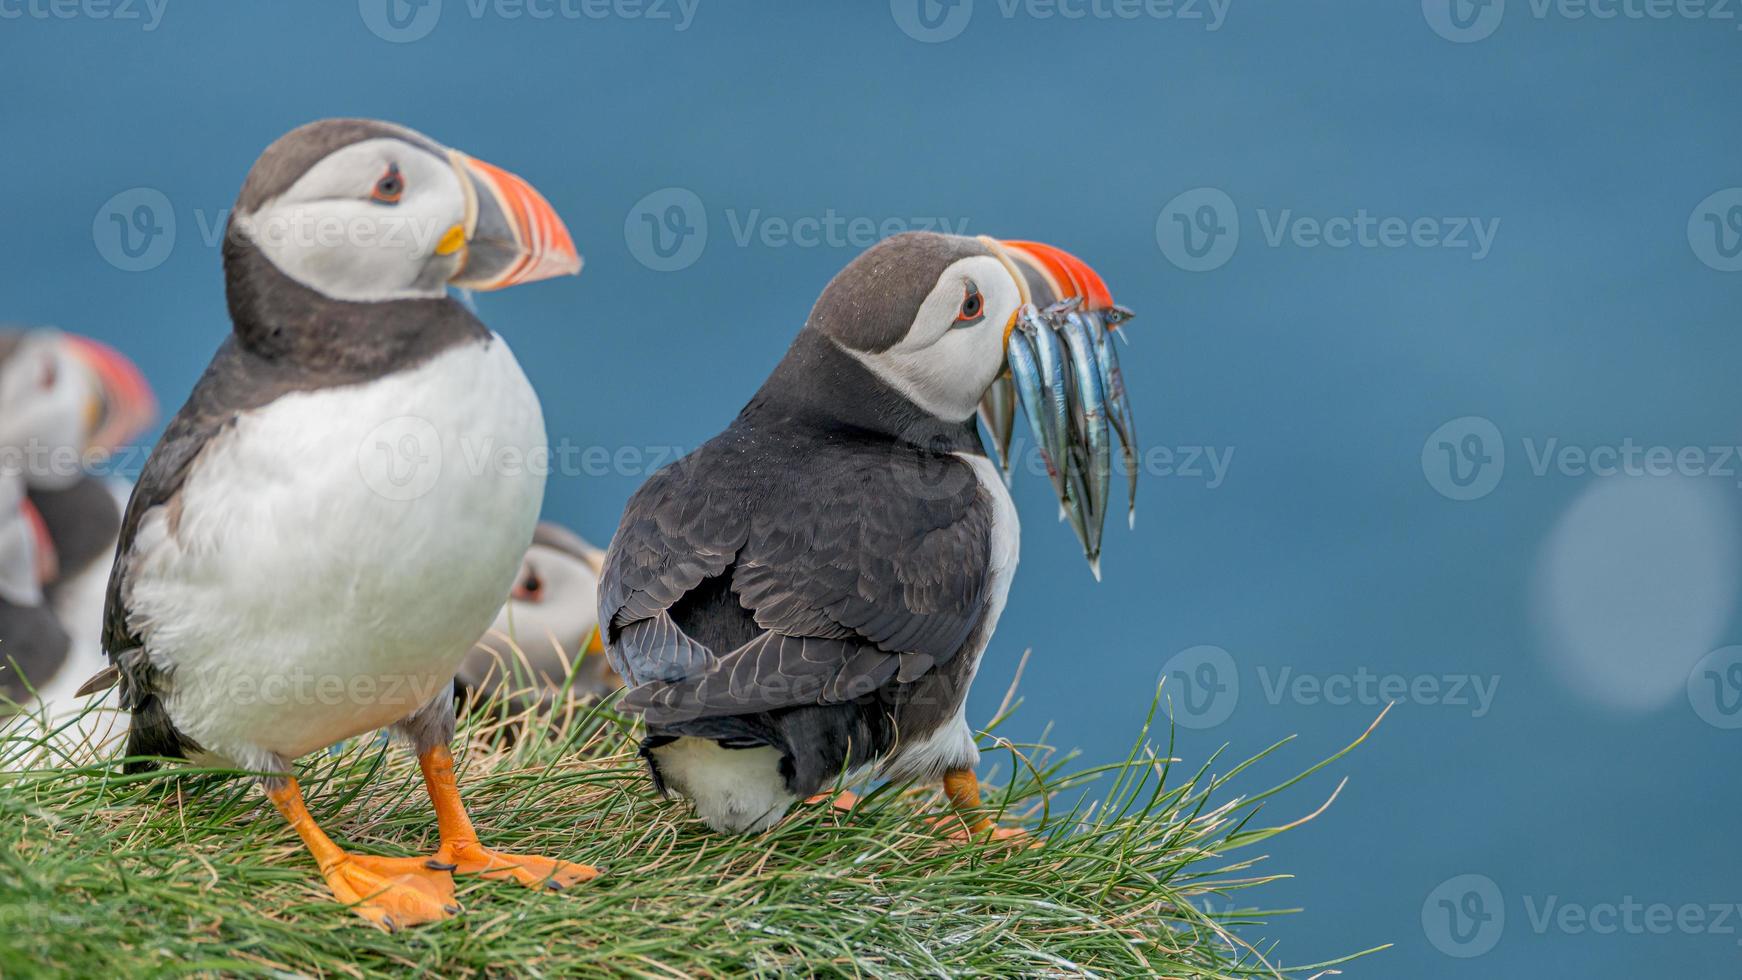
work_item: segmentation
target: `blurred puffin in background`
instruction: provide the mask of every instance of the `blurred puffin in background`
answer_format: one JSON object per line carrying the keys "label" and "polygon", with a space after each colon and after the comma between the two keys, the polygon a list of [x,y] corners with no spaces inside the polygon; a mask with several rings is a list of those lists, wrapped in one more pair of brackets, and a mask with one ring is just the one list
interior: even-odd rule
{"label": "blurred puffin in background", "polygon": [[532,706],[546,713],[558,707],[558,697],[577,702],[595,702],[623,686],[604,654],[597,627],[597,587],[606,554],[566,527],[551,522],[538,524],[510,594],[490,630],[469,655],[455,677],[459,692],[467,706],[517,714]]}
{"label": "blurred puffin in background", "polygon": [[[48,328],[0,328],[0,461],[0,465],[19,476],[25,495],[19,507],[37,529],[35,561],[47,570],[40,584],[46,606],[58,619],[70,642],[64,658],[51,674],[39,659],[36,676],[19,678],[35,691],[30,710],[57,722],[84,707],[74,693],[79,683],[104,666],[101,638],[104,595],[130,485],[120,475],[89,473],[86,464],[128,466],[128,458],[120,453],[156,420],[156,401],[139,370],[125,356],[95,340]],[[99,746],[126,728],[125,715],[113,711],[89,713],[57,740],[65,748],[79,735]]]}
{"label": "blurred puffin in background", "polygon": [[[14,474],[0,474],[0,696],[7,702],[0,705],[0,724],[10,729],[17,722],[8,716],[20,709],[38,711],[37,695],[67,673],[71,639],[47,602],[43,587],[54,575],[52,550],[47,547],[46,532],[27,500],[23,480]],[[33,760],[17,757],[12,743],[0,758],[0,768],[12,768]]]}

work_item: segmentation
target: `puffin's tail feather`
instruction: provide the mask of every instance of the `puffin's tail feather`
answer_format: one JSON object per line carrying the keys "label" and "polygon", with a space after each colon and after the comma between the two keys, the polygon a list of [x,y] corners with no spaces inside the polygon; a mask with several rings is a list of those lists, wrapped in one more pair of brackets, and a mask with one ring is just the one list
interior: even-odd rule
{"label": "puffin's tail feather", "polygon": [[123,772],[128,775],[154,771],[160,767],[155,758],[186,758],[187,751],[199,748],[174,728],[162,704],[155,695],[148,695],[133,709],[126,751],[129,758],[123,767]]}

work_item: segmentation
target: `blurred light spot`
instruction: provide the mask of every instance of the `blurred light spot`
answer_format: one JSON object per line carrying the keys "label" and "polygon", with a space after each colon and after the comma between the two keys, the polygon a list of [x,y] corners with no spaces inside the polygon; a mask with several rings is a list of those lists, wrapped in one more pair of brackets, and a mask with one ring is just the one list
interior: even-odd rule
{"label": "blurred light spot", "polygon": [[1660,708],[1682,693],[1690,669],[1718,644],[1732,614],[1738,582],[1736,532],[1728,501],[1716,483],[1683,477],[1616,477],[1593,482],[1562,516],[1539,553],[1533,587],[1533,614],[1541,636],[1540,649],[1568,686],[1598,704],[1640,713]]}

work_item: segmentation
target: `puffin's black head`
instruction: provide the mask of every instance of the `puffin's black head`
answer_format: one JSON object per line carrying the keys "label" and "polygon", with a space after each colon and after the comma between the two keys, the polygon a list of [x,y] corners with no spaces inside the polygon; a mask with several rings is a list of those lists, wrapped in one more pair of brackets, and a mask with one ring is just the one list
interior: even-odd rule
{"label": "puffin's black head", "polygon": [[1089,295],[1076,279],[1090,277],[1103,295],[1107,289],[1086,265],[1049,245],[917,232],[891,236],[860,255],[828,284],[811,313],[806,328],[820,332],[871,370],[879,379],[931,415],[952,423],[971,419],[984,393],[1004,369],[1006,345],[1022,305],[1031,302],[1048,303],[1059,297]]}
{"label": "puffin's black head", "polygon": [[279,138],[257,159],[238,197],[225,244],[226,263],[234,263],[240,250],[254,249],[287,277],[330,298],[356,302],[442,297],[448,285],[484,291],[580,271],[581,262],[568,231],[544,198],[522,179],[398,125],[373,120],[337,119],[310,123]]}

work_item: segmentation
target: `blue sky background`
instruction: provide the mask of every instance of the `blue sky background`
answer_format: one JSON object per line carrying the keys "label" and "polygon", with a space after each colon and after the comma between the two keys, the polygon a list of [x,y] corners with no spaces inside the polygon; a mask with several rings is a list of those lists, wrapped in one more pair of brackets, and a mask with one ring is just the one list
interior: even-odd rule
{"label": "blue sky background", "polygon": [[[1742,357],[1741,12],[1733,5],[1596,4],[1609,19],[1545,1],[1131,3],[1026,1],[918,2],[600,5],[450,0],[388,18],[384,0],[311,4],[0,0],[3,320],[56,324],[108,340],[136,358],[169,406],[178,404],[227,330],[215,231],[256,154],[283,130],[324,115],[389,117],[525,175],[564,214],[588,262],[582,278],[484,297],[481,315],[511,341],[543,397],[553,438],[577,447],[691,448],[725,425],[781,354],[823,284],[863,246],[863,229],[924,223],[1063,245],[1091,261],[1139,316],[1124,355],[1145,446],[1175,451],[1144,474],[1138,529],[1109,528],[1103,584],[1091,580],[1042,478],[1019,478],[1023,564],[971,706],[986,721],[1027,648],[1026,702],[1011,730],[1106,760],[1126,750],[1165,671],[1181,723],[1176,753],[1195,764],[1224,743],[1232,760],[1296,733],[1300,737],[1244,784],[1253,792],[1347,743],[1393,698],[1400,702],[1368,746],[1266,809],[1278,823],[1312,811],[1345,775],[1349,785],[1327,815],[1271,843],[1266,906],[1304,908],[1247,939],[1277,941],[1280,962],[1307,962],[1390,941],[1396,948],[1350,968],[1349,976],[1734,976],[1742,959],[1742,850],[1736,843],[1742,628],[1735,616],[1742,467],[1734,378]],[[645,471],[629,464],[553,478],[547,514],[602,542]],[[1366,215],[1370,244],[1326,245]],[[648,237],[670,209],[689,237]],[[141,205],[154,238],[119,233]],[[1211,449],[1227,469],[1179,466]],[[807,234],[834,215],[836,238]]]}

